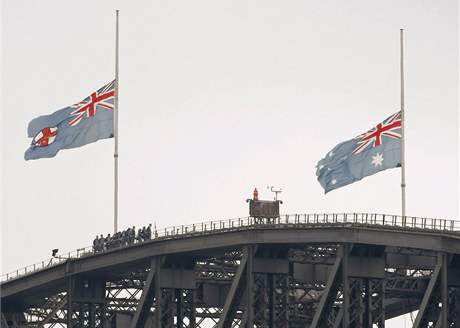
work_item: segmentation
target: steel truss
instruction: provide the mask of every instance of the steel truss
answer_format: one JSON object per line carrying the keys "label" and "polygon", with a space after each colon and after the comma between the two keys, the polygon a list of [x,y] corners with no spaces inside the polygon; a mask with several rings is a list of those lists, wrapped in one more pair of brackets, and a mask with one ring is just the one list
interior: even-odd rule
{"label": "steel truss", "polygon": [[154,257],[149,264],[132,271],[124,269],[107,276],[101,275],[69,278],[66,289],[40,298],[33,304],[28,304],[16,311],[2,312],[2,327],[42,327],[109,328],[128,327],[241,328],[360,327],[385,327],[385,320],[417,310],[418,314],[414,321],[414,327],[460,327],[460,256],[405,248],[373,247],[346,244],[308,245],[303,246],[249,245],[220,253],[206,254],[182,254],[171,256]]}

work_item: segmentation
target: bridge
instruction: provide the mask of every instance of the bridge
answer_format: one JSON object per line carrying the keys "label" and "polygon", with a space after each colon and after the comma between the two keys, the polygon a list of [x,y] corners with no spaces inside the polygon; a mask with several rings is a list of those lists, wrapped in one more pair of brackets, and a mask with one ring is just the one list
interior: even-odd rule
{"label": "bridge", "polygon": [[269,219],[250,217],[206,222],[154,230],[152,240],[99,252],[88,246],[23,268],[1,276],[1,327],[203,327],[268,327],[272,328],[323,327],[384,327],[387,320],[405,314],[412,314],[413,327],[460,327],[460,222],[446,219],[403,217],[392,215],[357,213],[345,214],[304,214],[284,215]]}

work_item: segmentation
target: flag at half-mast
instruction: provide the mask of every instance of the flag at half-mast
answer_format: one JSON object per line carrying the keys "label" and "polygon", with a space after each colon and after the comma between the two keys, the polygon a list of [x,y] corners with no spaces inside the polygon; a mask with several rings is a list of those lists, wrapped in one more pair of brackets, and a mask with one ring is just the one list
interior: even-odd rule
{"label": "flag at half-mast", "polygon": [[115,81],[112,81],[91,94],[83,100],[73,105],[59,110],[49,115],[41,116],[34,119],[29,123],[28,130],[28,137],[33,138],[31,145],[26,151],[24,156],[26,160],[54,157],[61,149],[69,149],[83,146],[101,139],[113,137],[113,120],[115,89]]}
{"label": "flag at half-mast", "polygon": [[397,112],[378,124],[370,130],[350,140],[340,143],[335,147],[322,159],[318,162],[316,174],[319,182],[324,189],[326,193],[330,191],[362,179],[362,178],[386,169],[393,168],[401,166],[401,137],[402,133],[401,118],[401,112]]}

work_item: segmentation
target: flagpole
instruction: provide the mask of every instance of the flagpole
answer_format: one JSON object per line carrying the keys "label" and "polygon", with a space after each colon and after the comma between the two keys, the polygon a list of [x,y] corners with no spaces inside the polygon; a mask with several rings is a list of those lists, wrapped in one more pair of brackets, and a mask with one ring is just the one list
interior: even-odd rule
{"label": "flagpole", "polygon": [[404,103],[404,68],[403,53],[404,55],[403,48],[403,34],[404,30],[400,28],[400,67],[401,89],[401,184],[402,206],[402,213],[403,223],[405,226],[406,220],[406,203],[405,190],[406,186],[405,179],[405,126]]}
{"label": "flagpole", "polygon": [[114,119],[113,123],[114,139],[114,233],[118,232],[118,97],[119,89],[118,91],[119,69],[119,54],[118,50],[119,46],[119,10],[116,10],[116,38],[115,61],[115,86]]}
{"label": "flagpole", "polygon": [[[401,99],[401,156],[401,178],[402,214],[402,220],[403,226],[406,226],[406,203],[405,190],[406,186],[405,179],[405,130],[404,95],[404,67],[403,54],[404,56],[403,47],[403,35],[404,29],[400,29],[400,85],[401,89],[400,93]],[[407,270],[403,269],[401,273],[407,276]],[[406,326],[406,314],[404,314],[404,325]]]}

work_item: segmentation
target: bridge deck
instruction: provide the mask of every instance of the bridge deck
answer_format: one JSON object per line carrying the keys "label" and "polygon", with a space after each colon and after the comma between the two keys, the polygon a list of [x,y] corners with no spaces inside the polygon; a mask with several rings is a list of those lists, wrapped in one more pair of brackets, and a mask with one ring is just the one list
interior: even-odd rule
{"label": "bridge deck", "polygon": [[269,220],[265,219],[243,218],[215,221],[156,230],[152,240],[95,254],[92,247],[82,248],[63,257],[42,261],[40,265],[31,266],[3,276],[1,287],[2,299],[13,297],[27,297],[43,290],[64,288],[66,274],[91,274],[121,270],[125,267],[147,265],[152,256],[182,253],[209,253],[215,250],[229,249],[243,245],[254,244],[291,244],[314,243],[353,243],[412,248],[460,254],[460,223],[452,220],[405,217],[371,214],[295,214]]}
{"label": "bridge deck", "polygon": [[[260,228],[280,229],[291,228],[312,228],[324,226],[343,226],[347,227],[352,226],[367,226],[377,228],[386,228],[405,231],[409,230],[414,231],[436,232],[460,234],[460,221],[445,219],[438,219],[406,216],[405,218],[395,215],[360,213],[340,213],[336,214],[298,214],[284,215],[275,219],[260,219],[248,217],[225,220],[208,221],[194,224],[175,226],[154,230],[154,239],[159,240],[171,239],[241,230]],[[0,281],[2,284],[8,281],[43,270],[69,260],[94,255],[94,251],[92,246],[87,246],[57,257],[49,258],[42,261],[16,270],[2,275]]]}

